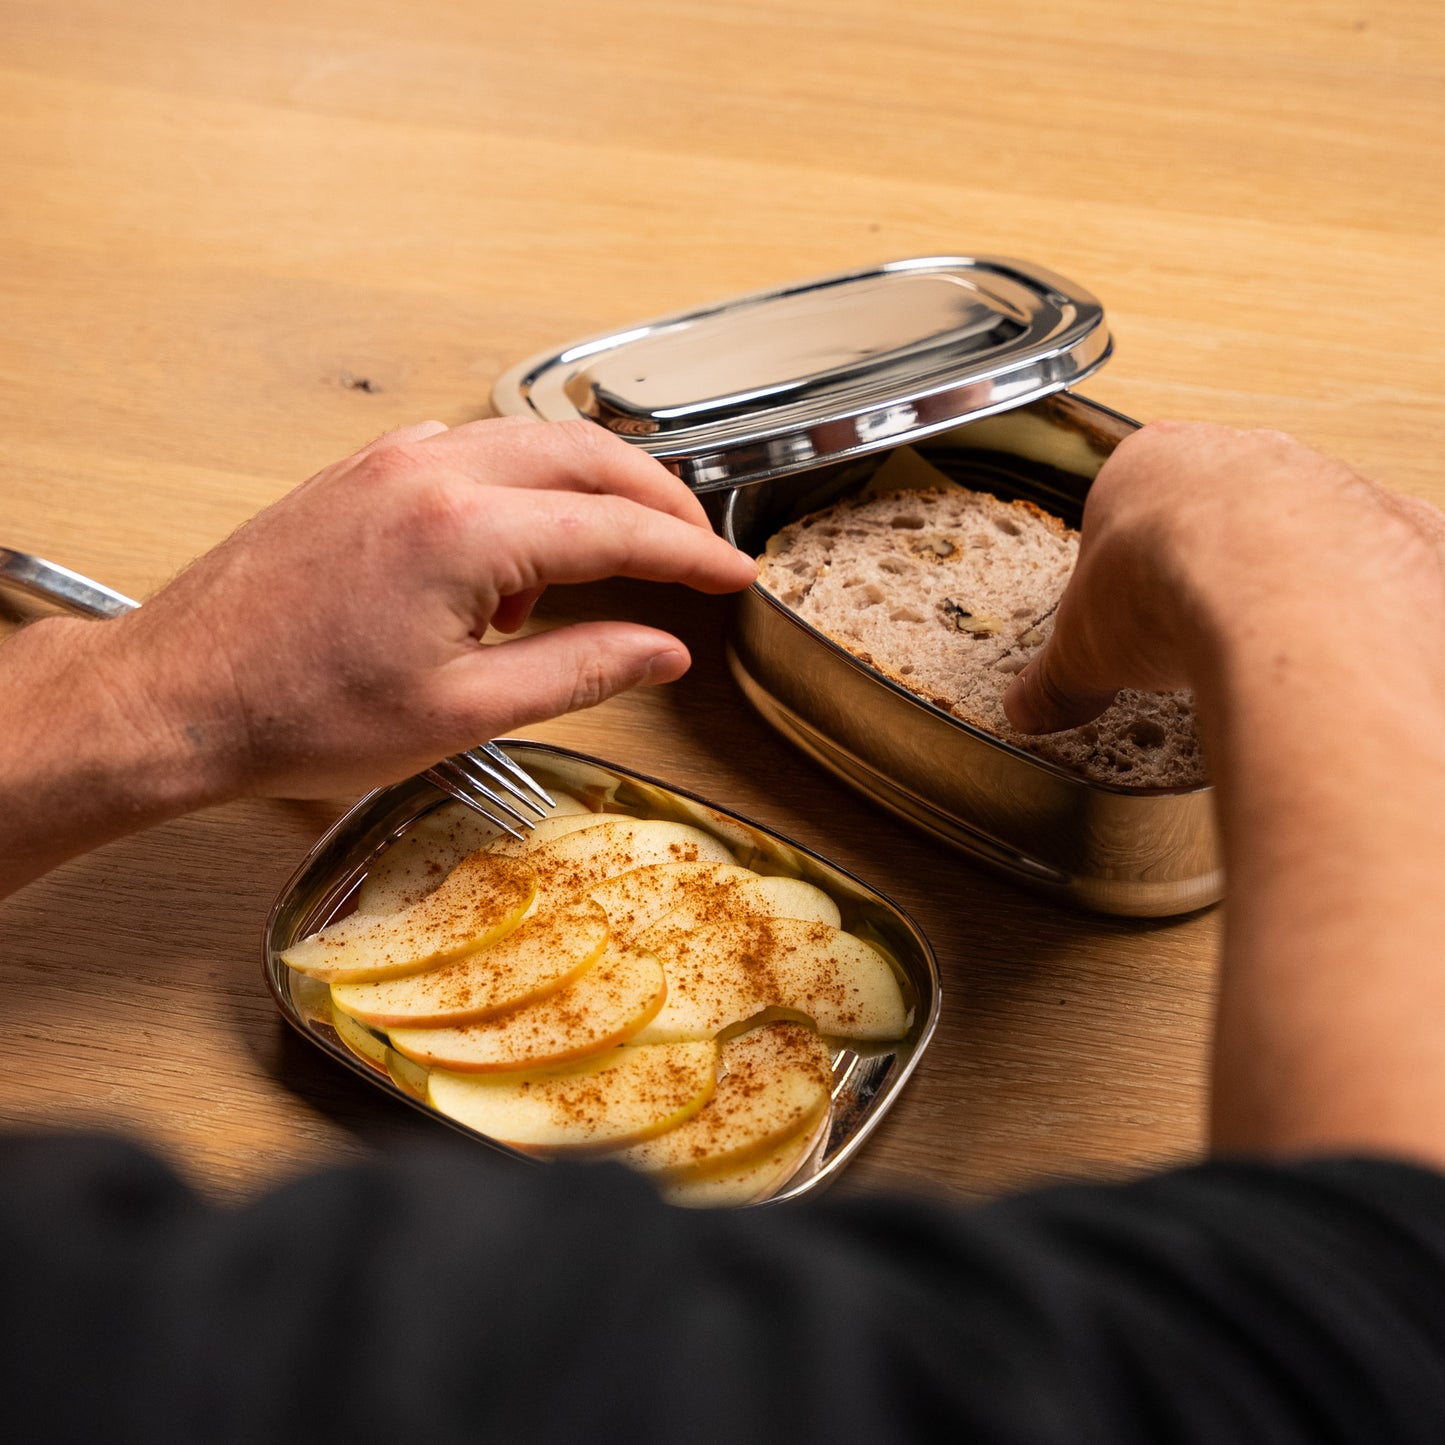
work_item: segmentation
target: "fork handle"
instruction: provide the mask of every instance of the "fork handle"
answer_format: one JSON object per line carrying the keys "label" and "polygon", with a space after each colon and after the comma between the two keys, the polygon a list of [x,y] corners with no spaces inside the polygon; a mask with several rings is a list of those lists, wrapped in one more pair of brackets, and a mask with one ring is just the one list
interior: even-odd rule
{"label": "fork handle", "polygon": [[116,616],[139,607],[139,602],[69,569],[36,556],[0,547],[0,581],[33,595],[52,602],[78,615],[103,618]]}

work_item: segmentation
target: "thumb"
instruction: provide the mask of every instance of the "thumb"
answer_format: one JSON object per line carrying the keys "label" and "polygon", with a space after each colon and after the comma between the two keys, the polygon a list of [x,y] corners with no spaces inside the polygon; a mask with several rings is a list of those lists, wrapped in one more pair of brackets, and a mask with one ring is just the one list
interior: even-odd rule
{"label": "thumb", "polygon": [[1056,633],[1015,679],[1004,695],[1003,706],[1008,720],[1018,731],[1031,734],[1053,732],[1085,724],[1106,710],[1114,700],[1115,692],[1101,693],[1080,688],[1068,675],[1061,662]]}
{"label": "thumb", "polygon": [[692,662],[684,645],[668,633],[630,623],[596,622],[577,624],[485,646],[465,661],[460,695],[455,700],[459,710],[477,718],[490,737],[521,725],[594,706],[631,687],[676,680]]}

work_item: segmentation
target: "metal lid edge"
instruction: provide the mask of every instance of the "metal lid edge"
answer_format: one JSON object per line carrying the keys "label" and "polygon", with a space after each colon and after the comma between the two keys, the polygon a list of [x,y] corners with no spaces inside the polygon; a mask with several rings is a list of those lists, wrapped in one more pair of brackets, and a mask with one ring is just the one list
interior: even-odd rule
{"label": "metal lid edge", "polygon": [[[981,267],[1026,285],[1048,287],[1051,300],[1094,315],[1091,325],[1077,322],[1041,342],[1034,354],[989,368],[964,381],[957,378],[898,397],[896,407],[879,407],[876,399],[818,421],[734,435],[721,451],[698,451],[708,443],[705,435],[650,445],[641,437],[624,437],[661,461],[699,493],[764,482],[823,464],[851,459],[929,436],[1065,389],[1091,376],[1112,354],[1112,339],[1104,328],[1103,308],[1094,295],[1048,268],[1001,256],[944,255],[904,258],[750,292],[685,309],[539,351],[500,374],[491,390],[492,407],[500,415],[540,416],[529,398],[534,377],[569,358],[578,360],[684,323],[695,323],[725,311],[737,311],[801,292],[819,290],[872,276],[951,267]],[[919,420],[917,402],[948,396],[1012,372],[1024,383],[1017,393],[961,414]],[[861,435],[857,443],[831,446],[821,456],[810,434],[823,428],[853,422]],[[1048,369],[1060,356],[1076,354],[1093,332],[1100,336],[1099,350],[1084,355],[1080,367],[1066,376],[1049,378]],[[861,436],[863,418],[879,416],[872,435]],[[802,436],[793,447],[777,447],[780,439]]]}

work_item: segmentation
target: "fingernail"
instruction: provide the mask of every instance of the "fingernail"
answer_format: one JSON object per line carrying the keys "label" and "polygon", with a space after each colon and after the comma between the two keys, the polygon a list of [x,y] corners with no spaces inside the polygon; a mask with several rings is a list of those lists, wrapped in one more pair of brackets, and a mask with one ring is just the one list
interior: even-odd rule
{"label": "fingernail", "polygon": [[653,655],[648,661],[645,671],[644,680],[645,684],[654,684],[672,681],[681,676],[688,668],[690,660],[686,654],[676,649],[670,649]]}

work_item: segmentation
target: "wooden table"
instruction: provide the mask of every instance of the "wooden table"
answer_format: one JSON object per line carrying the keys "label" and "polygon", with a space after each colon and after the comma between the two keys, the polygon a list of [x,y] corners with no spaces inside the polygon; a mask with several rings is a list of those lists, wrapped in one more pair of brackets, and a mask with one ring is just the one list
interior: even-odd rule
{"label": "wooden table", "polygon": [[[482,417],[495,375],[541,346],[722,295],[891,257],[953,251],[1012,254],[1050,264],[1105,299],[1118,354],[1086,392],[1141,419],[1169,414],[1286,428],[1394,485],[1444,503],[1445,14],[1434,0],[1244,0],[1171,10],[1138,0],[1042,0],[1035,4],[788,0],[769,6],[660,0],[530,7],[443,0],[0,1],[0,538],[142,595],[308,473],[397,423]],[[744,708],[722,661],[725,603],[611,583],[550,596],[548,617],[669,614],[698,660],[685,681],[533,730],[709,795],[826,853],[900,900],[935,942],[947,990],[943,1026],[914,1083],[850,1176],[855,1187],[905,1183],[977,1196],[1058,1172],[1124,1171],[1197,1153],[1219,912],[1168,923],[1119,922],[1062,911],[1001,882],[865,804],[791,751]],[[0,1122],[68,1127],[105,1121],[159,1142],[204,1186],[226,1194],[432,1126],[342,1072],[283,1028],[260,979],[259,936],[268,905],[306,848],[345,803],[232,805],[111,846],[30,887],[4,907],[0,967],[9,1022]]]}

